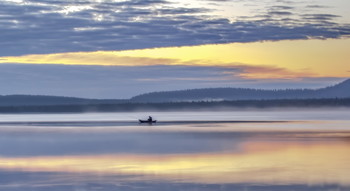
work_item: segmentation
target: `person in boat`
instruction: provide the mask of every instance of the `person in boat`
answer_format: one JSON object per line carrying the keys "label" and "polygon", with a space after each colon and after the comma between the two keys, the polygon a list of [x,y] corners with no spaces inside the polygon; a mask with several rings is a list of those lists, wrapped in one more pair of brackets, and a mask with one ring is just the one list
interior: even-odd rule
{"label": "person in boat", "polygon": [[148,117],[148,122],[152,122],[153,120],[151,116]]}

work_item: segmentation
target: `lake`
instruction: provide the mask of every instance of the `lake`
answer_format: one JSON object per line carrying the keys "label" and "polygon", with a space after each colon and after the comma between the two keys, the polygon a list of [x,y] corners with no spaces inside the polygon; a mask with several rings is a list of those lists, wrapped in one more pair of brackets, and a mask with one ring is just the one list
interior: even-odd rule
{"label": "lake", "polygon": [[[322,110],[257,111],[213,112],[162,112],[102,113],[66,114],[0,114],[0,190],[13,191],[88,191],[140,190],[155,191],[178,190],[195,190],[286,191],[350,191],[350,110],[327,110]],[[155,124],[138,124],[137,119],[146,119],[150,115],[159,121]]]}

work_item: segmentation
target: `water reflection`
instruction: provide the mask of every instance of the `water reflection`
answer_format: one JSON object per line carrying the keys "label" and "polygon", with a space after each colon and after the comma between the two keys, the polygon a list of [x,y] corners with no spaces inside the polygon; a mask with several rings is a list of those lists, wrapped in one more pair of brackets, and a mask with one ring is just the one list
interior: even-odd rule
{"label": "water reflection", "polygon": [[101,127],[81,126],[77,127],[71,126],[40,127],[32,126],[0,126],[0,190],[73,190],[192,190],[247,190],[251,191],[270,190],[292,191],[290,190],[327,191],[334,190],[341,191],[350,190],[350,123],[346,119],[337,121],[307,121],[276,123],[217,123],[146,126],[115,126]]}
{"label": "water reflection", "polygon": [[0,168],[8,170],[36,172],[55,172],[76,173],[128,175],[142,175],[142,180],[162,180],[193,183],[210,183],[214,184],[223,183],[253,183],[276,184],[334,184],[346,186],[350,185],[350,161],[349,142],[344,142],[310,143],[306,144],[292,143],[245,142],[242,146],[242,152],[236,153],[196,153],[192,154],[138,155],[123,154],[115,155],[71,156],[57,156],[53,157],[49,156],[8,158],[4,157],[0,157]]}

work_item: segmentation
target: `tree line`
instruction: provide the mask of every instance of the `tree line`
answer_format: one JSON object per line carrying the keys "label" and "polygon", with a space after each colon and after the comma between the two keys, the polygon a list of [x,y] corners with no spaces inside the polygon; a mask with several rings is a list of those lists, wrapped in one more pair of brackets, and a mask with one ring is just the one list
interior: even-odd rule
{"label": "tree line", "polygon": [[289,99],[267,100],[248,100],[226,101],[203,101],[181,102],[151,103],[131,103],[103,104],[83,104],[61,105],[14,106],[4,106],[0,107],[0,113],[63,113],[100,112],[122,112],[145,111],[173,111],[210,110],[208,111],[217,110],[237,110],[249,108],[255,109],[278,108],[311,108],[334,107],[345,107],[350,108],[350,98],[333,98],[331,99]]}

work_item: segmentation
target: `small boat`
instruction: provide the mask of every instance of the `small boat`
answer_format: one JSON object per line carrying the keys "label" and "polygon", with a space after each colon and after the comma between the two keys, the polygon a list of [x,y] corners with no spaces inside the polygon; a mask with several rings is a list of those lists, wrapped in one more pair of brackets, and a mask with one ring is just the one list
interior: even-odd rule
{"label": "small boat", "polygon": [[151,124],[152,123],[156,123],[158,121],[156,120],[143,120],[139,119],[139,122],[142,123],[150,123]]}

